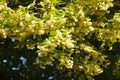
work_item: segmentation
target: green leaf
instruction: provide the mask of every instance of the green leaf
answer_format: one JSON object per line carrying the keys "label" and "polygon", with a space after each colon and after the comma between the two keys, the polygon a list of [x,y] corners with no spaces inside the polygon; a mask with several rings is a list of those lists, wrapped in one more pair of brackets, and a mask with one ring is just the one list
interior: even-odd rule
{"label": "green leaf", "polygon": [[51,31],[50,33],[50,37],[54,37],[56,35],[56,31]]}
{"label": "green leaf", "polygon": [[59,0],[52,0],[52,3],[55,4],[59,3]]}
{"label": "green leaf", "polygon": [[7,0],[0,0],[0,2],[5,1]]}

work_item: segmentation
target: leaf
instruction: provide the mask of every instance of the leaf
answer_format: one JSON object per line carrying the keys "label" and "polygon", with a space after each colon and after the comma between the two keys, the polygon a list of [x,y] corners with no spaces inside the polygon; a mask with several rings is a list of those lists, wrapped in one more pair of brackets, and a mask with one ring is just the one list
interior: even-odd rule
{"label": "leaf", "polygon": [[0,2],[4,1],[3,2],[7,0],[0,0]]}
{"label": "leaf", "polygon": [[54,37],[56,34],[56,32],[55,31],[51,31],[50,33],[50,37]]}
{"label": "leaf", "polygon": [[52,3],[55,4],[59,3],[59,0],[52,0]]}

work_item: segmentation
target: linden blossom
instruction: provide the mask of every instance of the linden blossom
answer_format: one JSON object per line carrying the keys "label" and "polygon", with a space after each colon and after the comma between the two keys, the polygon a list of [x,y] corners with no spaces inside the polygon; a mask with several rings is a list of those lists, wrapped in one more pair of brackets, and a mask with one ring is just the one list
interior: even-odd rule
{"label": "linden blossom", "polygon": [[64,43],[63,41],[63,45],[64,45],[68,48],[74,48],[74,44],[72,43],[73,41],[68,39],[68,41],[67,39]]}
{"label": "linden blossom", "polygon": [[[52,75],[55,77],[49,79],[54,79],[60,76],[60,80],[65,79],[70,79],[74,78],[76,80],[93,80],[93,79],[97,80],[99,75],[100,77],[102,72],[102,78],[107,72],[107,68],[109,70],[109,67],[107,61],[112,61],[116,56],[117,55],[119,55],[119,45],[118,45],[114,47],[114,44],[120,42],[117,42],[120,33],[119,28],[120,28],[119,24],[120,20],[119,21],[120,15],[118,14],[114,14],[116,13],[118,9],[114,6],[113,8],[109,8],[113,5],[117,5],[114,3],[117,1],[107,0],[69,0],[71,1],[63,0],[43,0],[39,2],[41,3],[35,3],[35,0],[34,3],[36,5],[32,5],[28,7],[22,7],[22,6],[15,9],[10,8],[5,5],[0,3],[0,41],[2,41],[0,45],[0,49],[4,48],[4,45],[6,49],[2,49],[5,51],[5,55],[7,50],[11,49],[11,51],[7,53],[12,53],[12,50],[18,50],[18,51],[14,51],[18,53],[22,52],[29,53],[33,53],[29,56],[29,54],[25,55],[26,57],[28,56],[31,61],[33,61],[35,57],[37,59],[36,62],[40,67],[46,69],[44,70],[49,70],[49,66],[53,65],[51,71],[52,69],[50,76]],[[15,60],[11,60],[5,59],[9,61],[6,62],[4,59],[4,68],[6,63],[10,63],[8,62],[13,61]],[[10,40],[12,42],[8,42],[11,37],[16,40]],[[114,57],[111,57],[111,53],[115,53]],[[44,72],[46,78],[49,74],[45,73]],[[108,73],[110,72],[111,75],[113,71],[108,71]],[[112,69],[115,66],[111,64],[110,67],[112,65]],[[23,77],[26,77],[27,72]],[[37,58],[36,55],[36,54],[34,54],[37,51]],[[119,61],[115,63],[117,67],[117,64]],[[37,75],[39,75],[40,77],[40,75],[37,71]],[[17,49],[14,49],[14,44],[16,48]],[[30,66],[32,66],[31,62],[30,61]],[[6,47],[7,46],[11,47],[10,48]],[[20,51],[23,49],[25,51]],[[20,54],[17,56],[21,55],[25,54]],[[31,72],[30,74],[29,78],[30,76],[31,78]],[[11,1],[15,1],[13,0],[8,0]],[[29,70],[29,67],[26,69]],[[108,56],[107,60],[106,56]],[[117,60],[118,56],[117,56],[116,60]],[[36,69],[35,67],[32,68]],[[21,0],[16,0],[19,1]],[[2,67],[2,62],[1,65]]]}

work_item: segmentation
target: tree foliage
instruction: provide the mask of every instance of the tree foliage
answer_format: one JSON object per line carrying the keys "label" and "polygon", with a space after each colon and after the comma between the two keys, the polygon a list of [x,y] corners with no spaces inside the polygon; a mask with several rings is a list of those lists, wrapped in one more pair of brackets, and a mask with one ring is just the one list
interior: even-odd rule
{"label": "tree foliage", "polygon": [[[120,17],[119,8],[120,8],[119,4],[120,4],[119,0],[111,1],[113,0],[68,0],[70,1],[62,0],[40,0],[42,1],[35,0],[32,2],[31,0],[24,3],[21,3],[25,1],[14,0],[10,0],[12,1],[6,0],[8,1],[4,1],[0,2],[0,37],[1,43],[0,41],[0,46],[4,46],[5,45],[10,44],[9,47],[12,50],[22,49],[27,50],[26,53],[30,51],[32,51],[30,53],[36,56],[35,59],[34,65],[39,65],[40,69],[46,70],[48,66],[52,66],[60,72],[64,74],[65,71],[68,74],[62,75],[68,79],[83,80],[92,80],[102,78],[106,79],[106,74],[113,74],[111,79],[120,79],[119,70],[120,65],[119,64],[120,60],[119,56],[119,50],[120,26]],[[0,49],[2,54],[8,54],[8,52],[4,53],[4,49],[1,47]],[[108,71],[111,70],[110,72]],[[62,76],[61,79],[63,78]]]}

